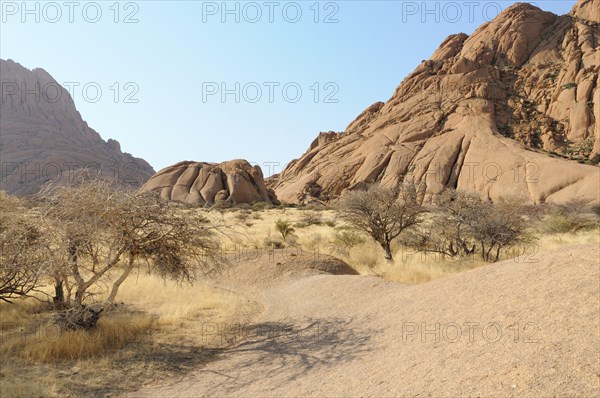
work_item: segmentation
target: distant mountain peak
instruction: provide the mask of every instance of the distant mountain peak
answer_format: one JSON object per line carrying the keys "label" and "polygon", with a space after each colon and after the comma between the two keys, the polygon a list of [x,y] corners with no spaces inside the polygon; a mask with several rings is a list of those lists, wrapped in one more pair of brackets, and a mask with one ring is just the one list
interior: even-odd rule
{"label": "distant mountain peak", "polygon": [[115,140],[104,141],[99,134],[88,126],[77,110],[69,92],[57,82],[42,68],[29,69],[14,61],[0,59],[0,74],[2,86],[2,98],[0,104],[0,153],[2,160],[2,178],[0,182],[0,189],[16,194],[34,194],[43,189],[47,192],[51,187],[71,183],[79,175],[95,175],[113,179],[120,183],[136,187],[141,186],[154,172],[153,168],[145,161],[122,152],[119,143]]}

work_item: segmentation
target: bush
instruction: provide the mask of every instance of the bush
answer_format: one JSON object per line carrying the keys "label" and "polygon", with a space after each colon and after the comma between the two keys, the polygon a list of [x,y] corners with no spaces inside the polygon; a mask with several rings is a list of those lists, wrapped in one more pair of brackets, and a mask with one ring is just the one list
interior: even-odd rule
{"label": "bush", "polygon": [[61,261],[56,255],[56,251],[48,235],[44,233],[33,214],[27,214],[35,211],[26,207],[24,202],[18,198],[12,197],[0,191],[0,300],[11,303],[13,299],[27,297],[43,284],[42,279],[48,275],[56,262]]}
{"label": "bush", "polygon": [[573,232],[576,228],[579,222],[572,219],[566,216],[559,211],[554,210],[545,216],[542,223],[542,228],[543,232],[550,233],[564,233]]}
{"label": "bush", "polygon": [[268,237],[266,237],[264,241],[264,247],[270,249],[283,249],[285,246],[284,242]]}
{"label": "bush", "polygon": [[235,218],[239,221],[242,222],[246,222],[251,214],[252,214],[252,212],[248,210],[241,210],[235,214]]}
{"label": "bush", "polygon": [[255,211],[261,211],[272,208],[273,207],[270,203],[264,202],[255,202],[251,204],[252,209]]}
{"label": "bush", "polygon": [[336,225],[337,224],[335,220],[326,220],[325,219],[324,224],[329,227],[334,228]]}
{"label": "bush", "polygon": [[521,206],[517,203],[507,201],[494,204],[483,200],[475,194],[452,190],[448,190],[438,197],[438,207],[432,220],[426,227],[404,239],[403,243],[408,246],[424,252],[438,253],[448,257],[469,256],[479,251],[483,260],[490,262],[498,261],[503,249],[530,242],[534,238],[526,231],[527,221],[520,213]]}
{"label": "bush", "polygon": [[237,209],[238,208],[242,210],[251,210],[252,208],[252,206],[250,204],[246,203],[241,203],[237,205]]}
{"label": "bush", "polygon": [[598,226],[598,216],[594,206],[590,206],[585,202],[578,199],[574,199],[566,203],[552,207],[543,218],[541,224],[541,229],[547,233],[564,233],[575,232],[582,230],[590,229]]}
{"label": "bush", "polygon": [[344,249],[347,256],[349,255],[351,249],[356,246],[365,242],[365,239],[359,234],[354,231],[340,231],[336,234],[335,241],[336,246],[340,247]]}
{"label": "bush", "polygon": [[298,207],[298,205],[294,203],[288,203],[284,201],[280,201],[280,203],[278,206],[279,209],[296,208]]}
{"label": "bush", "polygon": [[251,217],[256,220],[260,220],[262,219],[262,215],[260,213],[256,212],[254,213],[253,213]]}
{"label": "bush", "polygon": [[235,209],[232,204],[232,203],[222,200],[220,201],[216,201],[213,207],[213,209],[220,211],[230,210],[230,209],[235,211]]}
{"label": "bush", "polygon": [[306,225],[306,226],[315,225],[321,225],[322,223],[322,215],[323,214],[312,211],[304,211],[301,217],[302,223]]}
{"label": "bush", "polygon": [[275,226],[276,230],[280,233],[284,241],[291,235],[293,234],[294,230],[294,229],[289,221],[287,220],[278,219],[276,222]]}

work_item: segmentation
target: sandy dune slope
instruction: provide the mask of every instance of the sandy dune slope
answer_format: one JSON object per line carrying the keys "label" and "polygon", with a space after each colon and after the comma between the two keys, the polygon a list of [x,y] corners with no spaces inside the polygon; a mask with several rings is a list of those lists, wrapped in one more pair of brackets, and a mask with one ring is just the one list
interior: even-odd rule
{"label": "sandy dune slope", "polygon": [[469,396],[503,397],[512,396],[597,396],[600,392],[600,248],[593,243],[495,264],[422,285],[405,286],[370,277],[346,275],[329,275],[313,271],[278,279],[280,283],[265,283],[262,292],[260,278],[253,281],[256,298],[265,308],[252,325],[218,325],[224,339],[242,330],[243,337],[217,360],[178,380],[156,383],[131,395],[136,397],[261,396],[347,397],[352,396],[425,396],[446,397]]}

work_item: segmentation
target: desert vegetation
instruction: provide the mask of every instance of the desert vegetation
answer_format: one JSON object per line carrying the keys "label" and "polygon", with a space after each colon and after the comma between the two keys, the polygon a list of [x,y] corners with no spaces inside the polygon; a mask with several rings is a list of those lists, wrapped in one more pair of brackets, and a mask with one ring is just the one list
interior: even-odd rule
{"label": "desert vegetation", "polygon": [[359,191],[351,192],[343,198],[339,208],[341,218],[373,238],[384,250],[386,260],[393,261],[391,246],[392,241],[400,236],[404,231],[414,227],[422,222],[422,215],[426,210],[420,203],[420,189],[413,184],[405,184],[396,190],[377,187],[373,187],[365,191]]}
{"label": "desert vegetation", "polygon": [[360,273],[405,283],[420,283],[504,259],[517,258],[525,264],[539,252],[568,244],[598,241],[599,210],[577,200],[558,206],[526,206],[510,200],[493,204],[466,193],[448,190],[430,203],[423,204],[419,188],[405,183],[398,192],[377,188],[349,193],[331,207],[297,206],[259,204],[203,208],[162,201],[152,194],[138,195],[97,182],[74,188],[65,188],[44,199],[23,199],[1,194],[0,238],[2,247],[0,269],[2,388],[12,396],[103,395],[112,389],[111,384],[122,378],[123,368],[138,376],[119,386],[122,392],[135,389],[145,380],[191,368],[212,358],[232,342],[217,338],[207,338],[203,330],[207,322],[238,321],[252,313],[254,304],[240,293],[221,289],[211,278],[227,270],[230,257],[252,252],[254,256],[278,254],[289,259],[303,252],[318,260],[322,254],[342,259]]}

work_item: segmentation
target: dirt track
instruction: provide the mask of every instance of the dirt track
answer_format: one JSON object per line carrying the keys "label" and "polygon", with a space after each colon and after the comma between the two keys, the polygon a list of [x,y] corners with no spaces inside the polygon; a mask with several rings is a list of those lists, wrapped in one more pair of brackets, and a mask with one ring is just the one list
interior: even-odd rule
{"label": "dirt track", "polygon": [[345,397],[352,396],[491,396],[495,397],[518,396],[597,396],[600,392],[600,250],[596,244],[586,244],[536,255],[531,263],[524,264],[522,259],[506,261],[421,285],[405,286],[371,277],[323,274],[313,271],[263,276],[269,265],[256,264],[233,273],[224,283],[253,294],[264,309],[252,325],[231,325],[225,337],[241,330],[244,337],[220,358],[179,379],[150,385],[131,395],[136,397],[265,396]]}

